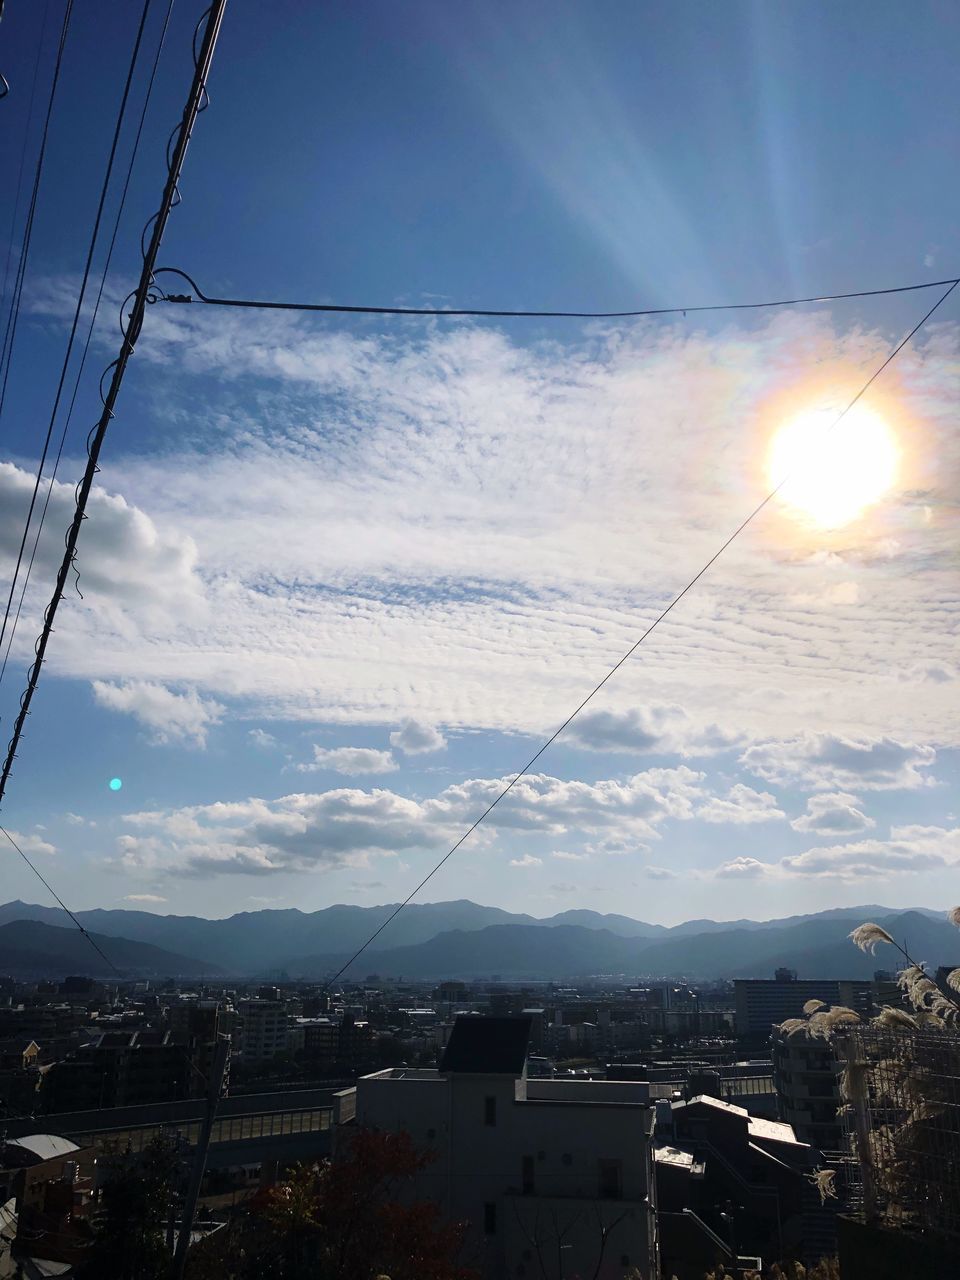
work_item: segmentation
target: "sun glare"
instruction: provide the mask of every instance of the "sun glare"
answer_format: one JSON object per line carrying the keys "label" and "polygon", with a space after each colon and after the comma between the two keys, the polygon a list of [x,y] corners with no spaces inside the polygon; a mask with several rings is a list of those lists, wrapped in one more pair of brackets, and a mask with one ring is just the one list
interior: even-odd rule
{"label": "sun glare", "polygon": [[899,454],[894,435],[882,418],[865,406],[855,405],[835,427],[836,410],[810,410],[783,424],[772,440],[768,460],[768,477],[772,488],[785,480],[779,495],[784,502],[823,528],[835,528],[849,523],[882,497],[895,481]]}

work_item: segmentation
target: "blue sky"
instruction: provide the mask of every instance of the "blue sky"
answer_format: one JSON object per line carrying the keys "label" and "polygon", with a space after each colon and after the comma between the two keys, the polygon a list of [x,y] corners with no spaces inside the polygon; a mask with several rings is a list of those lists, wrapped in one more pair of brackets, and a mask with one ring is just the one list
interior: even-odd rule
{"label": "blue sky", "polygon": [[[937,295],[928,293],[774,313],[636,323],[353,321],[152,307],[123,391],[79,559],[85,600],[67,600],[2,815],[72,906],[127,905],[218,915],[260,906],[396,901],[410,888],[765,492],[769,442],[790,415],[842,406]],[[230,0],[212,80],[161,255],[214,293],[361,302],[612,310],[881,287],[957,274],[957,105],[952,83],[960,26],[955,6],[574,4],[272,5]],[[889,423],[900,459],[894,485],[854,521],[828,529],[775,502],[677,611],[427,889],[432,900],[464,896],[542,915],[580,904],[669,922],[693,916],[770,916],[864,900],[950,905],[957,857],[957,307],[953,297],[872,393],[868,408]],[[8,581],[85,248],[139,7],[78,7],[69,36],[0,440],[0,551]],[[136,278],[136,238],[158,195],[164,137],[181,110],[198,7],[179,1],[172,23],[92,351],[0,705],[8,726],[55,565],[101,367],[115,354],[117,306]],[[14,88],[3,104],[2,172],[17,172],[41,7],[10,3],[0,30],[0,65]],[[3,896],[39,900],[41,887],[11,858]],[[40,73],[43,86],[61,6],[52,2]],[[0,190],[0,229],[9,234],[15,183]]]}

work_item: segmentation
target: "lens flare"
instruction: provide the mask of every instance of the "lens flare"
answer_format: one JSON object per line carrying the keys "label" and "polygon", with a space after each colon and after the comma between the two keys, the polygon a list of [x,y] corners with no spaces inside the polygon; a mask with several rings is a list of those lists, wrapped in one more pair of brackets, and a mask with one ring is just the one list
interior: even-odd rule
{"label": "lens flare", "polygon": [[118,777],[113,777],[108,784],[111,790],[115,792],[119,791],[122,787],[122,780]]}
{"label": "lens flare", "polygon": [[778,498],[822,528],[835,528],[848,524],[881,498],[896,480],[899,452],[895,437],[883,419],[865,406],[855,405],[836,426],[836,410],[814,410],[805,412],[781,426],[771,442],[767,470],[771,488],[784,482]]}

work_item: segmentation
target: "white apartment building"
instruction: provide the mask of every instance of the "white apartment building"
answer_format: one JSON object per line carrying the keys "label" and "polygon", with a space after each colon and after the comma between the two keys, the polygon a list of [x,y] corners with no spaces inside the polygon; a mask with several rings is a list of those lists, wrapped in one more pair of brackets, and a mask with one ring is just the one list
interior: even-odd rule
{"label": "white apartment building", "polygon": [[367,1075],[337,1097],[337,1143],[344,1141],[353,1126],[408,1132],[419,1148],[432,1150],[437,1158],[418,1177],[412,1197],[437,1201],[448,1219],[468,1224],[462,1262],[478,1268],[488,1280],[510,1277],[551,1280],[580,1276],[619,1280],[635,1266],[646,1280],[658,1280],[653,1143],[654,1114],[645,1084],[581,1080],[527,1080],[525,1065],[530,1019],[462,1017],[456,1020],[439,1070],[396,1068]]}
{"label": "white apartment building", "polygon": [[285,1052],[287,1048],[287,1017],[283,1003],[277,1000],[261,999],[248,999],[239,1001],[237,1008],[238,1017],[237,1038],[241,1058],[244,1062],[251,1063],[263,1061]]}

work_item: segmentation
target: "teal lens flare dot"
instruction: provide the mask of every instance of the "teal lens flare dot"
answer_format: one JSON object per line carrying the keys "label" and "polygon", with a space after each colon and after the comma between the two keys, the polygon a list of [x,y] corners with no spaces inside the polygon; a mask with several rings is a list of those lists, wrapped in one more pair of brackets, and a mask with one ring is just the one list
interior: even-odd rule
{"label": "teal lens flare dot", "polygon": [[109,783],[109,788],[115,792],[120,790],[122,786],[122,780],[118,777],[113,777]]}

